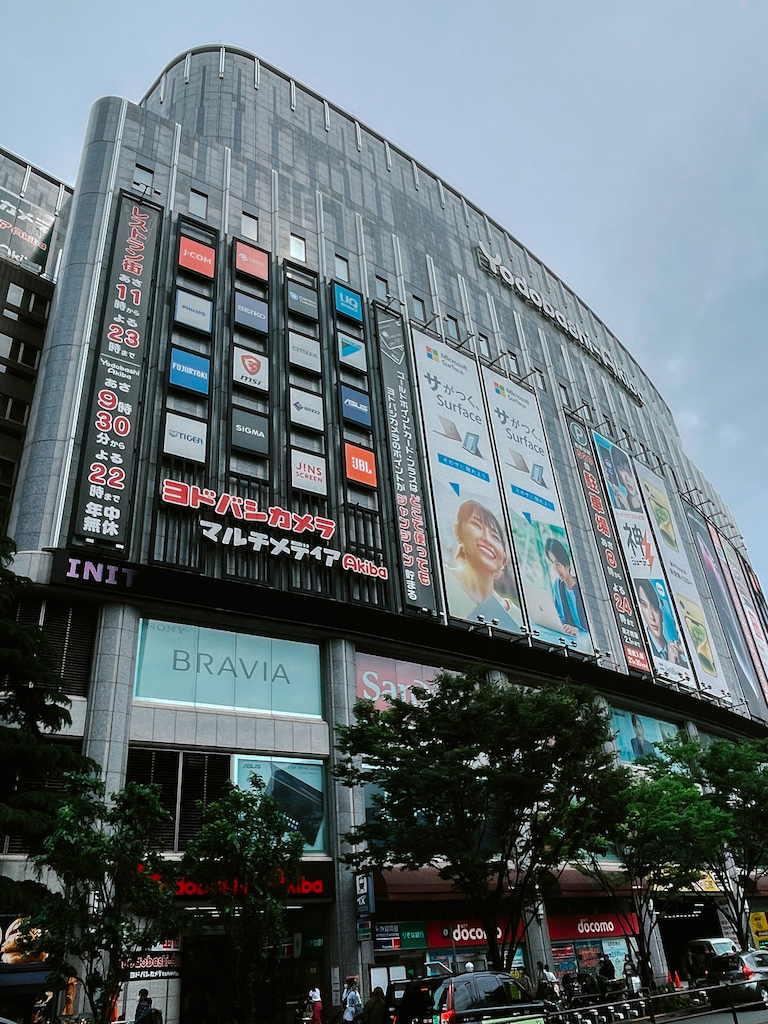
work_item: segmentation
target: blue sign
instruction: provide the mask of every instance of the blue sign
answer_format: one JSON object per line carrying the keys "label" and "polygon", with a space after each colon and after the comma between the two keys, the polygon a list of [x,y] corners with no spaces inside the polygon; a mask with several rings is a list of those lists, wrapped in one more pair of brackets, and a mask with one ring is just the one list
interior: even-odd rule
{"label": "blue sign", "polygon": [[209,390],[210,363],[208,359],[176,348],[172,348],[171,354],[170,377],[170,384],[207,395]]}
{"label": "blue sign", "polygon": [[342,384],[341,389],[343,418],[369,428],[372,426],[370,399],[367,394]]}
{"label": "blue sign", "polygon": [[361,323],[363,319],[362,308],[362,299],[361,295],[338,284],[334,284],[334,299],[336,311],[340,314]]}
{"label": "blue sign", "polygon": [[234,300],[235,304],[234,320],[236,324],[265,333],[268,333],[268,307],[266,302],[235,290]]}

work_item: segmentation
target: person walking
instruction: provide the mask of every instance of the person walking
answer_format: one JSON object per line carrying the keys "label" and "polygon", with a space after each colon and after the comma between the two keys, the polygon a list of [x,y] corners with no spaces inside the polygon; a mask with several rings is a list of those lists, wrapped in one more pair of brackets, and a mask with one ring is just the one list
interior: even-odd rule
{"label": "person walking", "polygon": [[309,991],[308,998],[308,1007],[311,1013],[311,1024],[321,1024],[322,1020],[322,1001],[319,987],[315,986]]}
{"label": "person walking", "polygon": [[354,980],[350,980],[346,997],[346,1001],[344,1005],[343,1020],[347,1022],[352,1022],[361,1016],[362,1012],[362,1001],[359,994],[357,984]]}
{"label": "person walking", "polygon": [[134,1024],[150,1024],[152,1009],[152,1000],[146,988],[139,989],[139,996],[134,1019]]}
{"label": "person walking", "polygon": [[389,1015],[386,1005],[384,992],[382,988],[377,986],[373,991],[370,997],[366,1002],[363,1008],[361,1020],[362,1024],[391,1024]]}

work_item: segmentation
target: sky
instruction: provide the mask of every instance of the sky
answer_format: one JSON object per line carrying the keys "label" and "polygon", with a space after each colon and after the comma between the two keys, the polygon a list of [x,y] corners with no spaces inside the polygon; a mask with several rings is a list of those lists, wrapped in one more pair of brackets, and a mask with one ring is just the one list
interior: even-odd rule
{"label": "sky", "polygon": [[768,4],[763,0],[527,0],[296,0],[268,3],[263,0],[134,0],[121,6],[94,0],[6,0],[3,4],[4,70],[0,95],[0,145],[74,185],[90,105],[109,93],[138,102],[169,61],[197,44],[231,45],[253,52],[356,116],[458,189],[536,254],[594,310],[650,375],[673,411],[686,450],[730,506],[758,573],[768,586],[768,530],[763,529],[768,467],[765,336],[768,313],[768,60]]}

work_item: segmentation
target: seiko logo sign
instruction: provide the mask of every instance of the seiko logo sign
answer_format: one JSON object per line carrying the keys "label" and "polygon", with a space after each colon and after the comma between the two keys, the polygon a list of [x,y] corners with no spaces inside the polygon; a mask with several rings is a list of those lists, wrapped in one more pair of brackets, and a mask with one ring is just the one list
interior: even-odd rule
{"label": "seiko logo sign", "polygon": [[508,287],[513,289],[527,301],[555,323],[565,333],[569,335],[606,368],[613,377],[642,404],[643,400],[640,391],[624,370],[614,365],[613,359],[609,351],[600,349],[595,341],[584,331],[546,300],[521,277],[515,275],[509,268],[502,264],[500,255],[492,254],[483,242],[479,240],[476,251],[479,265],[483,270],[501,279]]}
{"label": "seiko logo sign", "polygon": [[238,311],[255,317],[262,320],[266,320],[266,313],[260,308],[242,304],[238,302],[237,307]]}

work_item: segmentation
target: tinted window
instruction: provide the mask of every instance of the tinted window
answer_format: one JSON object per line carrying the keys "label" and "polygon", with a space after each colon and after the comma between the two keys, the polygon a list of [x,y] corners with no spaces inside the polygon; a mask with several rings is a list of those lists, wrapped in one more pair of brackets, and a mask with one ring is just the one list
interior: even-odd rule
{"label": "tinted window", "polygon": [[764,953],[761,953],[753,955],[752,960],[755,966],[759,968],[764,969],[768,968],[768,954]]}
{"label": "tinted window", "polygon": [[472,994],[469,982],[456,982],[454,988],[454,1011],[461,1011],[469,1009],[472,1005]]}
{"label": "tinted window", "polygon": [[478,1005],[482,1007],[497,1007],[509,1005],[512,1000],[509,985],[504,979],[496,976],[478,976],[475,980],[478,996]]}

